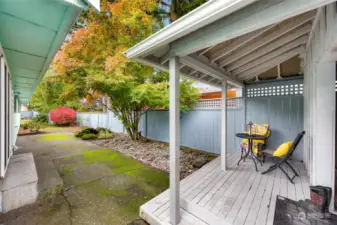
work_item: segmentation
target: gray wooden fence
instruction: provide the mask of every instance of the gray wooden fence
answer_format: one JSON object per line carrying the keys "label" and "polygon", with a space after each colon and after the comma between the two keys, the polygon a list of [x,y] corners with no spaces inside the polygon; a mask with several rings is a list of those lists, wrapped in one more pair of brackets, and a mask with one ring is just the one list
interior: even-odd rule
{"label": "gray wooden fence", "polygon": [[[221,128],[220,111],[215,103],[210,107],[204,108],[202,109],[198,108],[195,110],[184,113],[181,113],[181,145],[213,153],[220,154],[220,132]],[[159,110],[157,111],[148,111],[143,114],[140,123],[140,131],[142,135],[151,139],[166,142],[169,140],[169,112],[166,110]],[[81,126],[87,126],[95,128],[100,127],[108,128],[115,132],[125,133],[124,125],[111,113],[77,113],[77,120]],[[242,132],[245,125],[243,104],[241,102],[239,107],[230,107],[227,114],[228,118],[228,147],[229,151],[238,151],[240,140],[235,137],[235,133]]]}
{"label": "gray wooden fence", "polygon": [[[272,147],[277,148],[282,142],[291,141],[295,138],[297,133],[303,130],[303,79],[298,79],[294,80],[286,80],[277,82],[261,83],[246,86],[245,101],[241,98],[227,100],[227,126],[228,152],[238,151],[241,140],[235,137],[236,133],[243,132],[245,128],[245,124],[251,121],[259,124],[268,123],[272,132],[271,136],[267,141],[267,147]],[[220,153],[220,132],[221,128],[220,111],[220,107],[221,99],[201,100],[196,109],[185,113],[181,113],[181,145],[214,153]],[[140,131],[143,136],[156,140],[165,142],[169,141],[169,111],[157,110],[159,111],[149,111],[144,114],[141,120]],[[117,132],[125,132],[123,125],[112,113],[106,114],[96,114],[78,113],[78,118],[84,121],[80,124],[92,127],[105,127]],[[295,152],[294,158],[298,160],[303,160],[303,143],[301,143]]]}
{"label": "gray wooden fence", "polygon": [[[185,113],[181,113],[181,124],[180,129],[181,141],[181,145],[213,153],[220,154],[220,145],[221,129],[220,110],[218,109],[198,109]],[[167,142],[169,141],[169,111],[147,111],[142,121],[141,127],[143,135],[151,139]],[[234,136],[239,132],[243,132],[245,124],[243,107],[240,109],[229,109],[227,113],[227,135],[228,141],[227,146],[229,152],[238,151],[239,147],[240,140]]]}
{"label": "gray wooden fence", "polygon": [[[293,141],[298,133],[304,130],[303,119],[303,79],[292,79],[283,81],[263,83],[259,83],[247,86],[246,101],[246,119],[247,123],[250,121],[260,124],[269,124],[271,131],[271,135],[267,142],[267,146],[270,147],[276,148],[281,144],[287,141]],[[303,142],[301,142],[294,153],[294,158],[298,160],[303,160]]]}

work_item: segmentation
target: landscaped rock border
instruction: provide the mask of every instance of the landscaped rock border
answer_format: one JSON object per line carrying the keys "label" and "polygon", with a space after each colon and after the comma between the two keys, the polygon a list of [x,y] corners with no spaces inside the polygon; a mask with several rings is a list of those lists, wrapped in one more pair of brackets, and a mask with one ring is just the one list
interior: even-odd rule
{"label": "landscaped rock border", "polygon": [[[159,142],[143,138],[139,141],[134,141],[130,139],[127,135],[119,133],[113,133],[112,138],[91,141],[100,146],[113,149],[131,157],[144,163],[154,168],[167,172],[169,172],[169,151],[167,143]],[[197,170],[203,165],[215,158],[217,155],[197,150],[187,148],[183,147],[180,154],[181,164],[181,180],[187,176]]]}

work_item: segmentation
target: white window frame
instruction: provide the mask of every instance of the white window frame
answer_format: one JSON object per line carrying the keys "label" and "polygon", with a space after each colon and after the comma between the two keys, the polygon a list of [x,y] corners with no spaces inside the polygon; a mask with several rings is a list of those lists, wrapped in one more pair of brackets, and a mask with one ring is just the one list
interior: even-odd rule
{"label": "white window frame", "polygon": [[12,150],[13,146],[12,139],[12,112],[13,114],[12,105],[12,94],[13,96],[12,90],[10,74],[7,62],[6,62],[1,45],[0,46],[0,179],[3,179],[5,176],[6,170],[8,166],[10,158],[13,152]]}

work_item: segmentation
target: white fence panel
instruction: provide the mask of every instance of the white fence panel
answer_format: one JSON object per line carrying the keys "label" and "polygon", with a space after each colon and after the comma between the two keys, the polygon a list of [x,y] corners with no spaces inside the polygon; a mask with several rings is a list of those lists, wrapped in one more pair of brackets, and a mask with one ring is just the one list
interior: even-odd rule
{"label": "white fence panel", "polygon": [[78,123],[82,126],[86,126],[94,128],[101,127],[109,129],[115,132],[119,132],[123,133],[124,131],[124,126],[112,112],[104,113],[88,113],[84,112],[82,113],[77,113],[77,119]]}

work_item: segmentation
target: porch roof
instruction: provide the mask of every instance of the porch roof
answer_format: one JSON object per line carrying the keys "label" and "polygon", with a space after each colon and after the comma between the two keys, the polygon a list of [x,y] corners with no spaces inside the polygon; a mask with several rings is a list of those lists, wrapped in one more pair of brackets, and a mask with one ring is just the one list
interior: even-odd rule
{"label": "porch roof", "polygon": [[[0,4],[0,45],[7,62],[9,71],[11,75],[14,94],[18,96],[21,103],[27,103],[32,95],[35,89],[43,77],[55,55],[65,39],[71,26],[83,9],[87,9],[88,3],[83,0],[56,0],[46,1],[42,0],[28,1],[21,1],[19,4],[17,1],[3,0]],[[95,3],[93,0],[89,1]]]}
{"label": "porch roof", "polygon": [[246,82],[260,76],[267,79],[283,76],[297,75],[302,73],[298,56],[303,53],[311,38],[311,32],[315,24],[315,19],[320,12],[317,8],[335,1],[332,0],[276,0],[270,1],[266,0],[258,1],[233,0],[221,1],[211,0],[133,47],[125,52],[126,57],[168,72],[168,59],[174,56],[180,57],[180,71],[181,75],[215,86],[220,87],[222,80],[226,79],[229,85],[241,87]]}

